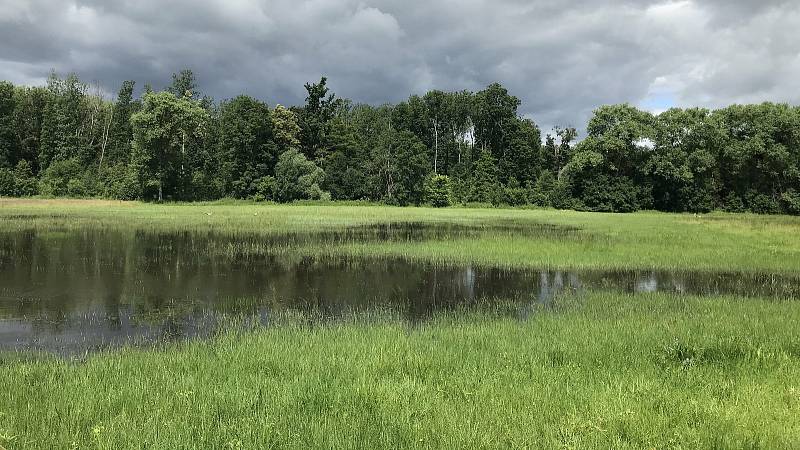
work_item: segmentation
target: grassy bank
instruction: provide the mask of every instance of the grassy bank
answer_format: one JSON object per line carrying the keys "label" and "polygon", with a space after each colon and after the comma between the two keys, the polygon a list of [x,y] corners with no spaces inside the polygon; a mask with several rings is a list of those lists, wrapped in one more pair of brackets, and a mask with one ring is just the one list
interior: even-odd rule
{"label": "grassy bank", "polygon": [[0,368],[0,444],[10,449],[89,448],[501,448],[796,448],[800,441],[800,308],[794,303],[730,298],[703,299],[662,295],[636,296],[594,294],[562,301],[556,309],[539,311],[526,322],[487,316],[445,317],[414,329],[396,321],[311,328],[291,324],[246,334],[227,334],[210,341],[190,343],[154,351],[132,349],[92,356],[85,362],[27,360],[6,355]]}
{"label": "grassy bank", "polygon": [[[393,222],[450,223],[488,227],[508,225],[535,227],[544,224],[576,230],[565,235],[554,235],[550,233],[521,235],[488,233],[477,238],[421,242],[382,242],[312,245],[290,249],[296,255],[330,255],[399,256],[414,260],[523,267],[703,270],[800,272],[800,217],[717,214],[704,215],[653,213],[611,214],[548,210],[399,208],[383,206],[323,205],[270,205],[245,203],[175,204],[159,205],[130,202],[62,200],[0,200],[0,230],[31,229],[52,230],[98,228],[127,230],[216,232],[233,236],[328,230],[354,226]],[[257,248],[233,249],[233,253],[269,251]]]}

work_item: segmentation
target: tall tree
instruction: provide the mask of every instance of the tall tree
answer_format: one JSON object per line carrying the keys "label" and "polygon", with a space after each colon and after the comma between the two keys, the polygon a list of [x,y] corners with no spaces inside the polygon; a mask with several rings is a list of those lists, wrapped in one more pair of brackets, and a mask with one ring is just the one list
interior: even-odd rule
{"label": "tall tree", "polygon": [[431,133],[433,136],[433,150],[434,148],[433,169],[435,174],[439,174],[439,157],[440,135],[443,131],[443,127],[447,117],[449,102],[449,97],[444,92],[437,90],[428,92],[422,99],[426,107],[427,111],[426,115],[430,124]]}
{"label": "tall tree", "polygon": [[[132,114],[136,111],[138,106],[133,97],[135,82],[131,80],[128,80],[123,82],[120,88],[112,111],[106,152],[110,164],[117,162],[126,162],[130,159],[131,145],[133,134],[132,126],[130,121]],[[101,166],[103,159],[101,155]]]}
{"label": "tall tree", "polygon": [[42,87],[17,87],[16,91],[15,112],[15,131],[17,138],[19,158],[28,162],[28,168],[34,173],[38,173],[38,159],[44,112],[48,98],[48,91]]}
{"label": "tall tree", "polygon": [[477,143],[482,149],[488,149],[496,159],[502,159],[507,146],[507,139],[517,117],[517,110],[521,101],[508,93],[507,89],[497,83],[490,85],[485,89],[475,94],[473,118]]}
{"label": "tall tree", "polygon": [[652,115],[626,104],[600,107],[596,110],[588,125],[588,137],[577,146],[570,161],[563,170],[568,177],[573,196],[581,201],[585,209],[599,211],[629,211],[652,206],[651,188],[646,177],[645,163],[652,149],[653,125],[654,120]]}
{"label": "tall tree", "polygon": [[470,188],[467,200],[472,202],[489,203],[497,203],[499,200],[499,190],[500,188],[496,161],[491,152],[487,149],[481,149],[479,157],[475,163],[470,181]]}
{"label": "tall tree", "polygon": [[334,119],[330,124],[327,139],[326,157],[323,164],[326,173],[325,184],[325,189],[330,192],[333,199],[341,199],[354,200],[367,197],[368,193],[366,168],[368,160],[364,147],[359,144],[357,136],[352,125],[341,119]]}
{"label": "tall tree", "polygon": [[266,104],[250,97],[242,95],[221,104],[219,126],[220,132],[219,149],[222,177],[225,183],[225,192],[235,197],[242,198],[254,195],[256,188],[255,183],[262,177],[272,175],[278,156],[278,147],[273,140],[273,125],[271,112]]}
{"label": "tall tree", "polygon": [[318,83],[306,83],[305,88],[307,92],[306,104],[297,110],[298,122],[300,129],[299,139],[301,149],[306,156],[311,159],[324,159],[325,138],[329,121],[333,119],[338,109],[343,106],[342,100],[336,98],[335,94],[329,92],[326,77],[322,77]]}
{"label": "tall tree", "polygon": [[87,130],[87,116],[86,99],[88,87],[73,74],[68,75],[65,79],[61,79],[53,72],[48,79],[48,96],[43,116],[39,156],[40,171],[44,169],[54,160],[64,160],[79,157],[83,162],[87,162],[93,155],[89,142]]}
{"label": "tall tree", "polygon": [[421,140],[410,131],[391,131],[385,134],[374,154],[373,159],[377,164],[380,177],[383,187],[383,200],[389,203],[402,205],[422,203],[424,196],[424,185],[430,171],[430,152]]}
{"label": "tall tree", "polygon": [[301,130],[297,122],[297,117],[294,112],[280,105],[277,105],[272,113],[272,124],[274,132],[274,140],[278,148],[280,153],[292,148],[299,148],[300,142],[298,138]]}
{"label": "tall tree", "polygon": [[644,167],[652,183],[654,205],[657,209],[669,211],[707,211],[715,207],[717,173],[713,170],[716,165],[715,156],[721,137],[716,126],[710,120],[709,111],[704,109],[690,109],[684,110],[673,108],[662,113],[656,118],[654,146]]}
{"label": "tall tree", "polygon": [[531,182],[535,179],[541,164],[540,159],[541,136],[538,126],[529,119],[515,119],[508,122],[504,150],[498,165],[501,181],[506,182],[513,179],[521,183]]}
{"label": "tall tree", "polygon": [[142,109],[130,118],[133,126],[135,163],[141,167],[139,176],[143,193],[155,193],[159,202],[166,196],[178,199],[189,198],[189,193],[192,167],[188,167],[189,153],[197,150],[202,147],[202,138],[208,117],[208,113],[194,101],[188,98],[178,98],[170,92],[144,94]]}
{"label": "tall tree", "polygon": [[197,89],[197,81],[194,72],[189,69],[184,69],[179,72],[172,75],[172,84],[166,89],[178,98],[186,97],[196,99],[201,98],[201,94]]}
{"label": "tall tree", "polygon": [[16,103],[14,87],[10,82],[0,81],[0,168],[10,168],[14,166],[19,158],[19,153],[17,137],[15,130],[15,124],[14,115],[16,108]]}

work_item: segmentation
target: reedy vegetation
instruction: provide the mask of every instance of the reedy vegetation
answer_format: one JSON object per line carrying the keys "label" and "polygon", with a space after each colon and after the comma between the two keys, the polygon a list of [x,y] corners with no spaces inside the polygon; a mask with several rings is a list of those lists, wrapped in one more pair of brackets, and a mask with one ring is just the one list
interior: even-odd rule
{"label": "reedy vegetation", "polygon": [[[625,215],[569,211],[479,208],[405,208],[369,205],[326,204],[320,205],[254,203],[241,201],[164,204],[87,200],[0,200],[0,219],[5,230],[37,229],[41,231],[80,230],[90,228],[153,232],[166,231],[217,233],[230,237],[243,236],[239,243],[206,250],[228,253],[233,259],[279,251],[298,256],[396,256],[423,261],[515,267],[609,269],[663,269],[678,270],[800,272],[800,219],[788,216],[717,213],[700,215],[645,212]],[[320,244],[311,242],[298,246],[276,248],[259,244],[258,236],[331,230],[365,225],[397,222],[446,223],[492,228],[513,225],[534,229],[541,224],[563,227],[571,232],[563,234],[541,233],[489,233],[471,237],[419,242],[352,242]]]}
{"label": "reedy vegetation", "polygon": [[[320,324],[304,314],[286,310],[262,330],[231,328],[210,339],[148,348],[126,348],[71,360],[39,355],[0,353],[0,445],[9,448],[454,448],[526,447],[531,448],[792,448],[800,444],[800,328],[800,309],[794,301],[728,297],[703,298],[658,294],[636,295],[597,292],[558,298],[551,307],[535,306],[524,321],[513,317],[514,306],[451,313],[411,326],[392,313]],[[281,251],[299,255],[388,255],[449,263],[597,268],[614,267],[800,272],[799,221],[796,217],[718,213],[706,215],[653,213],[614,214],[522,209],[407,208],[361,205],[284,205],[235,202],[168,204],[90,200],[0,200],[0,222],[4,231],[34,229],[43,234],[99,228],[136,232],[187,232],[268,238],[274,234],[329,230],[386,222],[454,223],[484,226],[552,224],[569,228],[570,233],[514,236],[507,234],[445,241],[344,243],[340,245],[287,247]],[[268,247],[205,249],[229,252],[234,259],[273,250]]]}
{"label": "reedy vegetation", "polygon": [[153,350],[129,349],[92,356],[83,361],[29,359],[17,354],[0,358],[0,444],[9,448],[165,448],[561,448],[795,448],[800,442],[800,389],[795,382],[800,375],[799,310],[793,302],[651,295],[633,298],[624,295],[594,294],[579,298],[563,298],[553,309],[537,311],[525,322],[491,314],[444,316],[414,328],[394,320],[309,327],[303,318],[253,333],[228,332],[213,339]]}
{"label": "reedy vegetation", "polygon": [[173,84],[160,93],[147,86],[139,99],[134,94],[134,81],[124,81],[115,102],[93,93],[76,76],[51,77],[46,87],[26,87],[0,82],[0,196],[27,196],[32,195],[192,201],[227,197],[286,202],[298,199],[365,200],[399,205],[469,203],[547,206],[595,211],[632,211],[641,209],[799,214],[800,210],[800,108],[782,104],[736,105],[713,111],[699,108],[672,109],[655,116],[626,104],[598,107],[583,137],[573,128],[558,128],[543,138],[537,124],[518,115],[520,101],[498,83],[476,93],[431,91],[395,105],[374,106],[355,104],[330,94],[325,79],[307,86],[306,104],[285,109],[244,95],[218,103],[198,91],[194,74],[187,70],[175,74]]}

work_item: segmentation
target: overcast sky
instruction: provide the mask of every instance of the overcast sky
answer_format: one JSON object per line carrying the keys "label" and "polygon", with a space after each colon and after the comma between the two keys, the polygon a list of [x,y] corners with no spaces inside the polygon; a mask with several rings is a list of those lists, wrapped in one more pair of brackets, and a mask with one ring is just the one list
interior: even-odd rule
{"label": "overcast sky", "polygon": [[327,75],[332,89],[340,96],[374,104],[395,102],[430,89],[477,90],[497,80],[522,100],[521,112],[546,128],[556,124],[575,126],[582,131],[593,108],[602,104],[626,102],[657,112],[672,106],[716,106],[739,102],[777,101],[800,104],[800,1],[756,0],[653,1],[569,0],[406,0],[399,1],[317,0],[81,0],[0,0],[0,79],[27,84],[42,84],[52,68],[62,74],[75,71],[84,81],[97,82],[108,92],[116,92],[122,79],[136,79],[138,89],[148,82],[158,89],[169,84],[171,73],[185,67],[196,71],[202,92],[221,100],[244,92],[273,104],[297,104],[304,99],[303,83]]}

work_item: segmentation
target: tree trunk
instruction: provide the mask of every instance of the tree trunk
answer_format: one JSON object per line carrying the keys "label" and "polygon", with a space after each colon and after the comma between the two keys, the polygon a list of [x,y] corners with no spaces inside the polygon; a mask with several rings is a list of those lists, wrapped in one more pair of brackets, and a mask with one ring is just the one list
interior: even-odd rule
{"label": "tree trunk", "polygon": [[102,168],[106,146],[108,141],[111,123],[113,120],[114,108],[112,107],[110,116],[107,124],[105,129],[102,146],[100,159],[98,169]]}
{"label": "tree trunk", "polygon": [[434,120],[434,127],[435,147],[434,168],[434,173],[438,175],[438,121]]}

